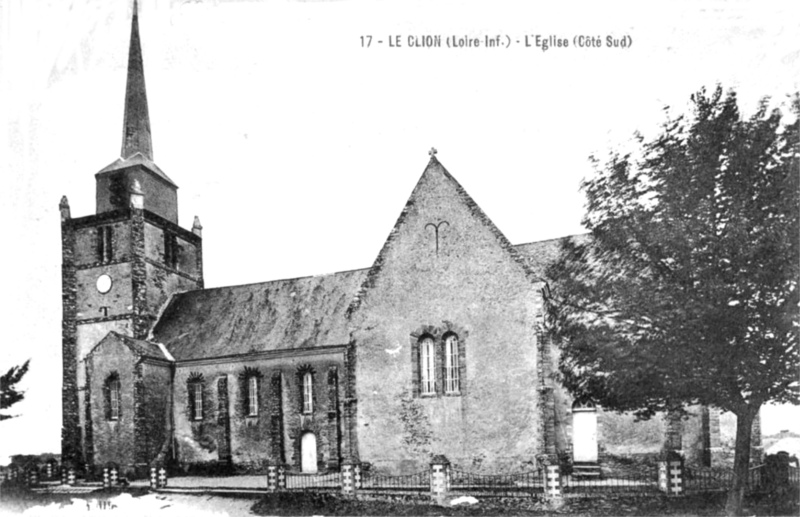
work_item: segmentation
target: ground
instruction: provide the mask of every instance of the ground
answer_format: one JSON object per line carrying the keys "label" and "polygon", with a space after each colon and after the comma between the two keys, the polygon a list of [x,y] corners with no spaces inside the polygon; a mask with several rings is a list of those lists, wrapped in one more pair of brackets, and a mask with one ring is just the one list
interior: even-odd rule
{"label": "ground", "polygon": [[[672,498],[662,497],[611,497],[567,498],[557,507],[532,499],[482,500],[473,505],[441,506],[424,499],[373,500],[344,498],[338,493],[288,492],[265,495],[248,494],[224,495],[165,493],[151,493],[143,488],[129,488],[125,490],[103,490],[81,494],[46,494],[30,492],[26,488],[2,488],[0,495],[0,515],[61,516],[75,514],[85,515],[98,512],[102,515],[165,515],[190,515],[197,517],[252,515],[285,515],[289,516],[340,515],[454,516],[515,515],[606,516],[617,515],[634,516],[638,515],[659,516],[689,515],[708,516],[723,515],[725,494],[719,493],[709,495]],[[792,496],[778,501],[772,497],[748,498],[745,505],[745,515],[799,515],[800,511],[797,491]]]}

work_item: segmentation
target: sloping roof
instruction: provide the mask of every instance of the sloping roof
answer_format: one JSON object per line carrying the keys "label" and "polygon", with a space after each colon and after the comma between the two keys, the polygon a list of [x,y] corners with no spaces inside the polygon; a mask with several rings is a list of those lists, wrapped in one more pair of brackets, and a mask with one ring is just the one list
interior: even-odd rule
{"label": "sloping roof", "polygon": [[138,152],[127,158],[119,158],[98,172],[97,175],[132,167],[136,165],[141,165],[153,172],[159,177],[171,185],[178,187],[154,162]]}
{"label": "sloping roof", "polygon": [[516,245],[513,247],[537,277],[544,278],[546,267],[557,259],[561,244],[568,239],[572,239],[577,243],[582,243],[588,240],[588,234],[578,234],[580,235],[569,236],[546,240]]}
{"label": "sloping roof", "polygon": [[345,311],[367,274],[366,269],[324,275],[236,286],[191,291],[174,295],[164,310],[152,333],[153,340],[164,344],[177,361],[275,350],[346,344],[350,341]]}
{"label": "sloping roof", "polygon": [[111,330],[87,355],[87,358],[102,346],[109,340],[116,340],[127,346],[136,355],[141,358],[150,358],[172,362],[174,360],[167,351],[162,348],[159,344],[143,340],[133,338]]}

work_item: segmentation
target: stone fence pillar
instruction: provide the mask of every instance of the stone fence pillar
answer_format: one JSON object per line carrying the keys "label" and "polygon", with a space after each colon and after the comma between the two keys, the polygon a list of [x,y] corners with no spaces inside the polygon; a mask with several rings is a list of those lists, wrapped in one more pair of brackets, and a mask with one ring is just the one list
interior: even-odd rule
{"label": "stone fence pillar", "polygon": [[268,490],[273,491],[277,490],[277,477],[278,465],[267,465],[267,486]]}
{"label": "stone fence pillar", "polygon": [[665,455],[658,461],[659,469],[659,490],[669,495],[683,495],[684,491],[684,461],[681,455],[673,451],[667,451]]}
{"label": "stone fence pillar", "polygon": [[279,465],[277,468],[277,490],[286,490],[286,467],[283,465]]}
{"label": "stone fence pillar", "polygon": [[431,495],[433,499],[440,503],[442,503],[450,490],[450,462],[444,455],[435,455],[430,464],[430,477]]}
{"label": "stone fence pillar", "polygon": [[167,486],[168,476],[166,468],[162,465],[151,465],[149,478],[150,482],[150,489],[155,490],[166,487]]}
{"label": "stone fence pillar", "polygon": [[562,490],[560,466],[557,462],[552,464],[547,464],[543,465],[542,470],[544,478],[544,485],[545,497],[549,499],[559,498],[562,497]]}
{"label": "stone fence pillar", "polygon": [[341,485],[343,494],[347,496],[354,496],[361,487],[361,466],[359,462],[354,460],[345,460],[341,466]]}
{"label": "stone fence pillar", "polygon": [[31,487],[39,486],[39,476],[38,469],[35,465],[28,470],[26,478],[27,485]]}
{"label": "stone fence pillar", "polygon": [[103,469],[103,479],[102,477],[103,488],[108,488],[111,486],[110,479],[109,467],[106,465]]}
{"label": "stone fence pillar", "polygon": [[76,471],[74,467],[75,466],[69,466],[67,470],[67,474],[66,478],[67,482],[66,484],[71,486],[75,485],[76,481]]}

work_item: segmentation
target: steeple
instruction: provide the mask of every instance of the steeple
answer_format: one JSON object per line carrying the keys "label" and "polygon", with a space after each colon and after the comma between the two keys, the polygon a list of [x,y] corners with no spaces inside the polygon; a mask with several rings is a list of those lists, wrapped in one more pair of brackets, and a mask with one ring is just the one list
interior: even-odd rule
{"label": "steeple", "polygon": [[129,189],[136,180],[139,186],[136,199],[143,202],[142,208],[177,224],[177,186],[153,161],[152,143],[138,20],[138,1],[134,0],[131,27],[123,126],[122,144],[119,158],[101,170],[96,175],[96,208],[97,213],[130,208]]}
{"label": "steeple", "polygon": [[147,100],[141,47],[138,22],[138,1],[134,0],[128,62],[127,77],[121,158],[128,159],[137,153],[141,153],[143,157],[149,160],[153,161],[151,134]]}

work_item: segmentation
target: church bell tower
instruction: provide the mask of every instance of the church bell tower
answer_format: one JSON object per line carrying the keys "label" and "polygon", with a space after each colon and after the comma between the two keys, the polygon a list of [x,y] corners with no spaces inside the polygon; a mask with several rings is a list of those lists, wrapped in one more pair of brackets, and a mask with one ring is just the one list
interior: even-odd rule
{"label": "church bell tower", "polygon": [[201,225],[196,217],[191,231],[178,226],[177,186],[154,162],[138,20],[138,6],[135,0],[133,6],[124,108],[121,154],[119,158],[96,174],[96,210],[94,215],[73,218],[66,196],[62,198],[60,206],[62,236],[62,358],[63,364],[62,399],[62,460],[80,466],[89,466],[93,463],[95,427],[106,422],[92,422],[85,392],[88,381],[84,358],[101,339],[111,331],[145,340],[161,307],[174,292],[203,288]]}

